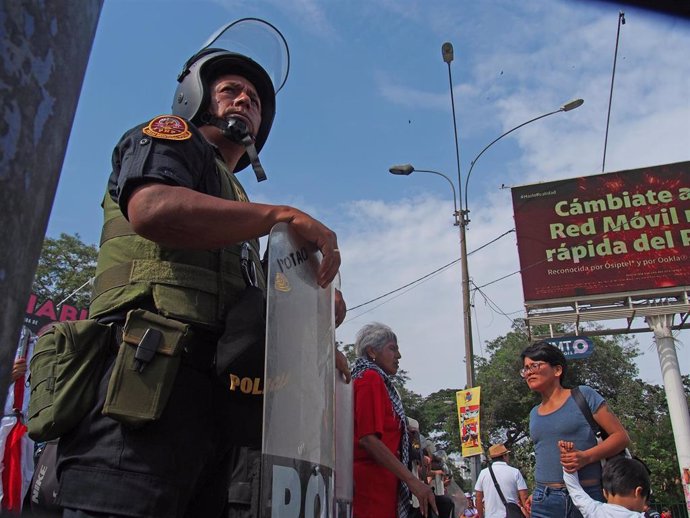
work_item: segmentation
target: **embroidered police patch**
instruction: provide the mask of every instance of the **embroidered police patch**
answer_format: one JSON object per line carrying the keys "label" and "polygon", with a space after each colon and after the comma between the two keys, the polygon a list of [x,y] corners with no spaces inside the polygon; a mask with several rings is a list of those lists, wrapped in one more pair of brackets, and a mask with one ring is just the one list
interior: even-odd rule
{"label": "embroidered police patch", "polygon": [[190,138],[192,134],[189,130],[187,123],[179,117],[172,115],[163,115],[155,118],[143,129],[143,133],[152,137],[156,138],[172,140],[185,140]]}

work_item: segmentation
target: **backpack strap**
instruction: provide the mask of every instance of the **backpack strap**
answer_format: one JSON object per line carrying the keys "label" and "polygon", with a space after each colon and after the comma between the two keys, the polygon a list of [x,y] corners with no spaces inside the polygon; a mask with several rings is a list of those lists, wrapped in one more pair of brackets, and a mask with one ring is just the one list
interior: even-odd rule
{"label": "backpack strap", "polygon": [[594,419],[592,412],[584,397],[577,386],[571,389],[571,394],[578,407],[592,429],[595,436],[601,438],[602,440],[606,438],[605,433]]}
{"label": "backpack strap", "polygon": [[492,463],[490,460],[489,463],[488,467],[496,489],[502,502],[505,508],[506,505],[507,506],[506,500],[498,483],[492,468]]}

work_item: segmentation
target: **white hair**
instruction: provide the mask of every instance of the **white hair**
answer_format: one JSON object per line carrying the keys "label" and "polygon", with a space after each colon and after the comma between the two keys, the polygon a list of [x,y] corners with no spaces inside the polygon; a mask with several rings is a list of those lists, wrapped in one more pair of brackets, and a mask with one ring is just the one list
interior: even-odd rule
{"label": "white hair", "polygon": [[358,331],[355,342],[355,352],[358,357],[366,357],[366,351],[369,347],[375,352],[380,351],[388,343],[392,341],[397,344],[397,338],[395,334],[389,326],[377,322],[373,322],[366,325]]}

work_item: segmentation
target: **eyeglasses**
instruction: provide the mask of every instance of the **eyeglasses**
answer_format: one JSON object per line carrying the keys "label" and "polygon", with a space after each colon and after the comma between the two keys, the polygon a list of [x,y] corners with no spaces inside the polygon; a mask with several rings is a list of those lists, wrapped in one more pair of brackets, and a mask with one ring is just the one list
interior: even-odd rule
{"label": "eyeglasses", "polygon": [[520,376],[524,378],[533,372],[537,372],[543,364],[548,364],[548,362],[541,361],[537,361],[532,363],[521,368],[519,372]]}

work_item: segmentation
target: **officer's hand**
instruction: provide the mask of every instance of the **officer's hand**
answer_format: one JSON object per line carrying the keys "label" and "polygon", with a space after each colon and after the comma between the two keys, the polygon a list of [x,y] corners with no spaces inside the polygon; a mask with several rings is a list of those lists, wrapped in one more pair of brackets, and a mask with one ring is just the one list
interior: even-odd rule
{"label": "officer's hand", "polygon": [[347,384],[351,381],[351,370],[350,372],[348,361],[345,355],[340,351],[336,348],[335,355],[335,361],[336,369],[342,374]]}
{"label": "officer's hand", "polygon": [[341,292],[339,289],[335,289],[335,322],[336,328],[343,322],[347,312],[347,307]]}
{"label": "officer's hand", "polygon": [[320,222],[302,211],[295,209],[289,221],[289,223],[294,230],[308,241],[315,244],[323,256],[317,275],[317,283],[323,288],[327,287],[335,277],[339,269],[341,262],[340,252],[338,249],[336,234]]}

